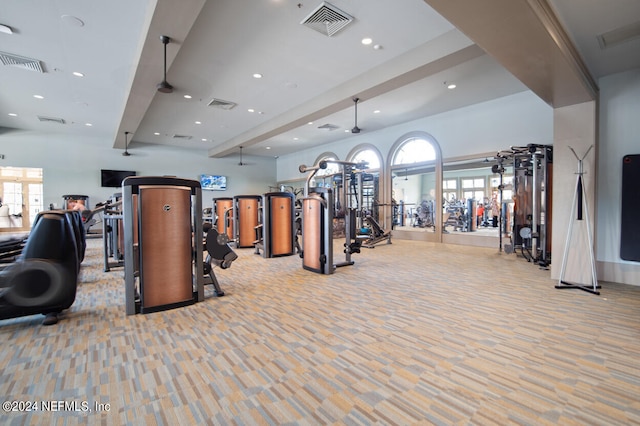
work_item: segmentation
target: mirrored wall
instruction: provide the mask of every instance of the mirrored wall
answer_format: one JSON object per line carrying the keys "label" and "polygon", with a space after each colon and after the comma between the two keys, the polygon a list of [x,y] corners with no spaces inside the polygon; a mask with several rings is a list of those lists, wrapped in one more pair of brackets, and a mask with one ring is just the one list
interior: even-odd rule
{"label": "mirrored wall", "polygon": [[500,228],[504,229],[513,203],[512,198],[513,167],[506,167],[502,175],[495,172],[496,159],[488,156],[480,158],[472,158],[453,161],[445,161],[443,165],[442,191],[442,223],[443,241],[447,242],[466,243],[470,245],[491,246],[499,247]]}
{"label": "mirrored wall", "polygon": [[431,234],[437,235],[440,223],[439,216],[439,199],[438,176],[440,171],[439,162],[439,148],[429,135],[424,133],[407,134],[397,142],[392,149],[390,160],[391,201],[392,207],[391,219],[392,227],[395,233],[408,238],[423,239],[434,239],[426,235],[418,236],[414,233]]}

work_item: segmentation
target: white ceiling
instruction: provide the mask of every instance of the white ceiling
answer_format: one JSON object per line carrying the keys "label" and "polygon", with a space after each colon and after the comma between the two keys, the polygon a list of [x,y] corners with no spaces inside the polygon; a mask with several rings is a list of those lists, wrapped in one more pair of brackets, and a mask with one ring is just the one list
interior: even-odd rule
{"label": "white ceiling", "polygon": [[[229,0],[88,1],[84,0],[3,0],[0,24],[11,27],[13,34],[0,32],[0,52],[40,60],[45,73],[0,64],[0,133],[19,131],[72,134],[86,137],[88,141],[124,149],[124,131],[133,133],[131,149],[145,150],[146,144],[162,144],[201,150],[204,155],[220,157],[237,154],[242,145],[246,154],[276,156],[349,137],[360,138],[377,129],[526,90],[526,86],[505,69],[505,58],[483,45],[490,56],[463,34],[475,38],[476,32],[456,28],[430,7],[438,9],[438,0],[397,0],[393,1],[331,0],[332,4],[353,16],[355,20],[331,38],[300,24],[322,1],[254,0],[250,2]],[[549,0],[595,81],[601,76],[640,67],[640,37],[605,49],[599,47],[597,35],[640,21],[639,0]],[[160,35],[169,35],[167,81],[174,86],[173,94],[158,93],[155,86],[163,79],[163,48]],[[515,0],[482,0],[493,15],[508,17]],[[228,111],[206,106],[214,97],[238,104]],[[450,18],[472,13],[461,0],[448,0],[448,5],[458,4]],[[353,97],[359,97],[358,124],[362,133],[345,135],[355,124]],[[38,121],[37,116],[65,119],[65,124]],[[317,129],[327,123],[339,126],[335,131]],[[362,45],[363,37],[372,37],[373,45]],[[189,140],[173,138],[175,134],[191,136]],[[73,77],[72,71],[84,72],[84,77]],[[445,82],[458,85],[454,90],[447,89]],[[498,32],[501,28],[486,28],[485,32]],[[252,78],[253,73],[262,73],[262,79]]]}

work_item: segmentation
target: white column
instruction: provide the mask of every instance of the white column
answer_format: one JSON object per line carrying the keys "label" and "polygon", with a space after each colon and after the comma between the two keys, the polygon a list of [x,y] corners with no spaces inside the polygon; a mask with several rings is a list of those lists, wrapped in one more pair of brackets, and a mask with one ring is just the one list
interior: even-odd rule
{"label": "white column", "polygon": [[[554,121],[552,205],[552,255],[551,278],[557,280],[560,275],[570,221],[574,221],[566,268],[563,280],[577,284],[592,285],[590,251],[596,247],[589,247],[586,226],[591,226],[592,235],[595,235],[594,224],[595,219],[596,161],[598,153],[597,140],[597,101],[583,103],[554,109]],[[583,220],[577,222],[576,215],[571,214],[577,181],[578,161],[569,148],[573,148],[580,159],[592,145],[594,146],[583,162],[583,181],[586,203],[589,208],[589,224],[586,220],[587,215],[583,213]]]}

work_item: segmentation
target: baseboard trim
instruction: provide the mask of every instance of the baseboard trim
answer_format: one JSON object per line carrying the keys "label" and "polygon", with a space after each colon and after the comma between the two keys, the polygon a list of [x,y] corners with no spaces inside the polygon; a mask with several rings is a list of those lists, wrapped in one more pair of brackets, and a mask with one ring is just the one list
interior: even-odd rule
{"label": "baseboard trim", "polygon": [[598,279],[601,280],[611,282],[640,286],[640,263],[636,264],[626,263],[616,263],[612,262],[598,261],[597,263]]}

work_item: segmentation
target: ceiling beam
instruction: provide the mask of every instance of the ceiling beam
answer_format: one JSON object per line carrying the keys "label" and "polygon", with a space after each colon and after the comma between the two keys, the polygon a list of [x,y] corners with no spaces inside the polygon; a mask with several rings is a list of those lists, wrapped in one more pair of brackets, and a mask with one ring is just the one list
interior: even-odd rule
{"label": "ceiling beam", "polygon": [[599,90],[595,81],[589,72],[581,57],[546,0],[423,0],[477,44],[548,104],[555,108],[572,105],[597,99]]}
{"label": "ceiling beam", "polygon": [[155,6],[150,8],[148,19],[144,24],[147,28],[145,41],[141,44],[138,63],[134,65],[135,72],[133,76],[130,90],[124,106],[120,122],[114,138],[113,148],[124,149],[125,145],[124,131],[129,132],[135,136],[135,132],[145,115],[157,91],[156,85],[162,81],[163,73],[164,48],[160,36],[165,35],[170,37],[171,41],[167,46],[167,71],[170,67],[207,0],[157,0]]}

